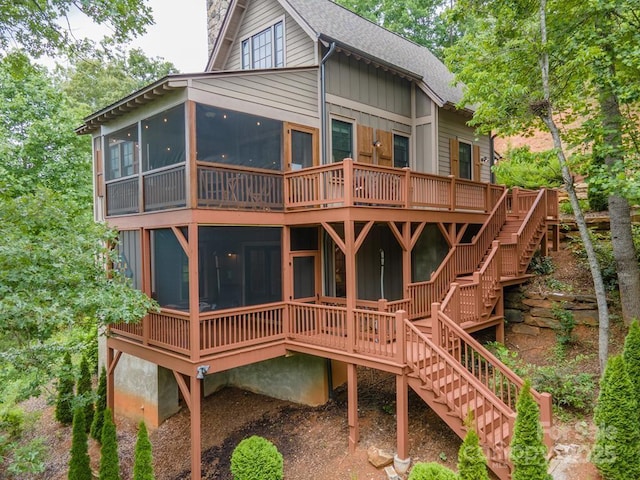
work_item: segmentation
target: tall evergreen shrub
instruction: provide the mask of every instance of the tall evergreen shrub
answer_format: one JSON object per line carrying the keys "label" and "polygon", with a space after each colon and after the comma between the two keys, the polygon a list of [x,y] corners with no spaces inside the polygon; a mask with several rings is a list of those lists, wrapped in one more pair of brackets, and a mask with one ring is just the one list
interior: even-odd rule
{"label": "tall evergreen shrub", "polygon": [[637,319],[634,319],[631,324],[624,344],[623,357],[627,373],[632,383],[635,392],[634,397],[640,408],[640,324]]}
{"label": "tall evergreen shrub", "polygon": [[135,454],[133,474],[133,480],[154,480],[155,478],[153,468],[153,464],[152,447],[144,421],[140,421],[135,450]]}
{"label": "tall evergreen shrub", "polygon": [[99,480],[121,480],[119,469],[119,461],[117,447],[117,438],[115,425],[112,418],[111,409],[104,409],[104,422],[102,430],[100,466],[99,471]]}
{"label": "tall evergreen shrub", "polygon": [[98,384],[97,395],[93,420],[91,427],[91,435],[96,441],[101,442],[102,431],[104,420],[104,412],[106,408],[107,398],[107,378],[106,368],[103,366],[100,373]]}
{"label": "tall evergreen shrub", "polygon": [[64,355],[62,364],[57,384],[57,395],[55,409],[55,417],[57,421],[65,425],[70,425],[73,421],[73,415],[74,387],[75,383],[71,358],[70,354],[67,350]]}
{"label": "tall evergreen shrub", "polygon": [[640,478],[640,428],[638,424],[637,402],[634,396],[634,389],[621,355],[609,358],[600,386],[600,392],[595,410],[594,418],[597,429],[595,446],[591,454],[591,460],[599,470],[605,480],[626,480]]}
{"label": "tall evergreen shrub", "polygon": [[420,462],[415,464],[410,473],[408,480],[458,480],[458,476],[455,472],[440,464],[433,462],[428,463]]}
{"label": "tall evergreen shrub", "polygon": [[478,434],[474,428],[469,428],[467,433],[459,450],[458,457],[458,475],[461,480],[489,480],[487,469],[487,460],[480,446]]}
{"label": "tall evergreen shrub", "polygon": [[83,408],[79,406],[74,411],[72,440],[68,476],[68,480],[92,480],[92,474],[90,466],[90,458],[88,452],[88,441]]}
{"label": "tall evergreen shrub", "polygon": [[273,444],[265,438],[254,435],[241,441],[233,451],[231,459],[231,470],[234,480],[282,480],[284,475],[283,468],[283,458],[281,454]]}
{"label": "tall evergreen shrub", "polygon": [[530,381],[526,380],[518,398],[516,408],[517,413],[511,445],[510,457],[513,464],[512,480],[550,480],[553,478],[548,473],[547,448],[543,441],[543,432],[539,417],[540,415],[539,408],[532,395]]}
{"label": "tall evergreen shrub", "polygon": [[80,405],[83,405],[84,411],[86,432],[89,432],[93,421],[94,413],[94,400],[93,395],[91,374],[89,364],[86,357],[83,355],[80,366],[80,376],[76,388],[76,394]]}

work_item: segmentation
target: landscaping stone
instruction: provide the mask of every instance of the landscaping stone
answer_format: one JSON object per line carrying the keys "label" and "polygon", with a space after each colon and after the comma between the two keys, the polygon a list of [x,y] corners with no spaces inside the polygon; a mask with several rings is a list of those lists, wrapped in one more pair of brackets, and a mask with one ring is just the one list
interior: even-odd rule
{"label": "landscaping stone", "polygon": [[540,333],[540,328],[538,327],[526,324],[515,324],[512,328],[512,332],[516,333],[534,336],[538,336]]}
{"label": "landscaping stone", "polygon": [[594,326],[594,327],[599,325],[599,318],[597,310],[576,310],[578,311],[573,311],[573,313],[576,324],[583,325]]}
{"label": "landscaping stone", "polygon": [[510,324],[514,324],[523,323],[524,319],[522,311],[517,309],[505,309],[504,314],[505,320]]}
{"label": "landscaping stone", "polygon": [[555,319],[555,316],[552,309],[550,308],[532,308],[530,311],[530,315],[534,317],[542,317],[551,319]]}
{"label": "landscaping stone", "polygon": [[522,302],[522,304],[530,307],[539,308],[552,309],[555,303],[551,301],[546,299],[535,299],[525,298]]}
{"label": "landscaping stone", "polygon": [[558,292],[553,292],[555,293],[550,293],[547,295],[547,299],[553,302],[571,302],[575,301],[576,297],[574,295]]}
{"label": "landscaping stone", "polygon": [[542,293],[531,291],[525,291],[524,294],[525,297],[531,299],[544,299],[545,297]]}
{"label": "landscaping stone", "polygon": [[393,466],[387,466],[384,471],[386,475],[388,480],[401,480],[401,477],[398,475]]}
{"label": "landscaping stone", "polygon": [[529,314],[524,314],[524,320],[525,324],[537,327],[556,329],[560,327],[559,321],[554,318],[544,317],[540,316],[536,316]]}
{"label": "landscaping stone", "polygon": [[388,452],[381,449],[376,448],[375,446],[370,446],[367,451],[368,457],[369,462],[376,468],[380,468],[384,467],[393,463],[394,458],[393,454]]}

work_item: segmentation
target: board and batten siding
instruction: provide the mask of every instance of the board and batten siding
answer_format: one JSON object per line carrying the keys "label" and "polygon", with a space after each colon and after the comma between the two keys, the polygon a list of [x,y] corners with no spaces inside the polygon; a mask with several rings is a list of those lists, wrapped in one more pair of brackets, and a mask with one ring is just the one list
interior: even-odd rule
{"label": "board and batten siding", "polygon": [[[455,138],[469,142],[480,147],[480,157],[489,158],[489,138],[487,135],[477,136],[474,129],[466,125],[467,119],[461,115],[442,109],[438,109],[438,125],[439,129],[438,134],[438,174],[445,176],[451,174],[450,153],[450,139]],[[481,181],[486,182],[490,181],[490,174],[488,162],[481,164]]]}
{"label": "board and batten siding", "polygon": [[407,117],[411,117],[411,83],[407,80],[382,69],[358,60],[351,56],[338,54],[332,56],[326,64],[326,85],[327,93],[331,94],[383,110]]}
{"label": "board and batten siding", "polygon": [[249,2],[248,7],[243,16],[240,27],[225,64],[224,70],[241,70],[241,44],[243,40],[273,25],[284,17],[285,33],[285,67],[310,66],[316,64],[315,43],[293,18],[288,14],[276,0],[254,0]]}
{"label": "board and batten siding", "polygon": [[411,136],[411,126],[382,117],[381,116],[336,104],[328,103],[327,108],[330,115],[339,119],[342,117],[346,119],[354,120],[356,124],[369,126],[375,129],[400,133]]}
{"label": "board and batten siding", "polygon": [[319,118],[317,98],[318,100],[317,68],[310,68],[301,70],[276,72],[272,71],[261,73],[257,71],[248,71],[244,73],[222,75],[215,77],[194,79],[189,96],[193,100],[215,106],[243,111],[254,114],[285,121],[292,121],[317,127]]}

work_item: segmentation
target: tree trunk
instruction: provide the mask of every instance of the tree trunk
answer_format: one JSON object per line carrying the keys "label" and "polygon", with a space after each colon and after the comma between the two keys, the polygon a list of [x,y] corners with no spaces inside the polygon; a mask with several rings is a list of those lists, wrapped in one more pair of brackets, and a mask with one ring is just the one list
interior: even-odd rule
{"label": "tree trunk", "polygon": [[552,136],[555,148],[561,169],[565,187],[574,213],[579,232],[585,248],[593,280],[599,314],[599,359],[600,371],[604,372],[608,356],[609,326],[609,317],[606,293],[600,267],[586,223],[574,186],[573,177],[567,164],[559,131],[553,117],[553,106],[550,99],[549,74],[549,59],[546,47],[547,40],[546,17],[546,0],[540,0],[540,27],[542,46],[542,52],[539,60],[544,94],[543,106],[537,109],[537,113],[548,128]]}
{"label": "tree trunk", "polygon": [[[640,270],[633,240],[630,207],[626,198],[612,193],[608,199],[609,207],[611,240],[617,273],[623,319],[628,326],[634,318],[640,319]],[[604,157],[605,164],[611,168],[623,162],[622,131],[622,116],[616,96],[606,87],[600,86],[600,108],[601,106],[605,149],[606,153]]]}

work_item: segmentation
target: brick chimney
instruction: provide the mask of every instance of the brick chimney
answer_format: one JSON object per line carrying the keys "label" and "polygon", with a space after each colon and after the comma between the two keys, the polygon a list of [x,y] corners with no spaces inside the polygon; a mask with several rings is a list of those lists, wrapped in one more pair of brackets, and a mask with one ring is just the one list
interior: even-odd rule
{"label": "brick chimney", "polygon": [[207,0],[208,38],[208,51],[210,56],[216,39],[218,35],[227,10],[229,6],[230,0]]}

